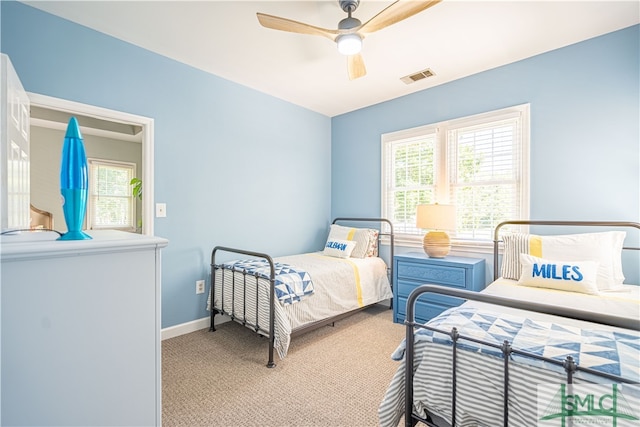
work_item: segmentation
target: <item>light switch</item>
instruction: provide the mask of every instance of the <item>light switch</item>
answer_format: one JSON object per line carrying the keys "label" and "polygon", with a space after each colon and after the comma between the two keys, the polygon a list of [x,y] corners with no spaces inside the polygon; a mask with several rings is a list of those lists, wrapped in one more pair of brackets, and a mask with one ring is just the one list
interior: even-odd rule
{"label": "light switch", "polygon": [[156,217],[158,218],[162,217],[166,217],[166,204],[164,203],[156,203]]}

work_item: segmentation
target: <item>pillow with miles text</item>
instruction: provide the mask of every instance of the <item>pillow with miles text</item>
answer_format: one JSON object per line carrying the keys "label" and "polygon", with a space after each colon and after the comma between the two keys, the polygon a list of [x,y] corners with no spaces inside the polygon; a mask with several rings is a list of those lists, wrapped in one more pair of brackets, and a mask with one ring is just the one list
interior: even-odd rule
{"label": "pillow with miles text", "polygon": [[520,254],[521,266],[521,274],[518,285],[552,289],[597,295],[599,292],[597,284],[598,263],[593,261],[557,261],[540,258],[525,254]]}
{"label": "pillow with miles text", "polygon": [[326,244],[322,254],[326,255],[341,258],[348,258],[351,254],[356,246],[356,242],[347,240],[333,239],[329,239]]}
{"label": "pillow with miles text", "polygon": [[622,248],[626,233],[622,231],[603,232],[562,235],[540,235],[515,233],[503,236],[504,248],[501,274],[503,278],[518,280],[521,275],[521,254],[526,254],[545,259],[568,261],[592,261],[598,263],[597,282],[599,291],[620,289],[625,279],[622,269]]}

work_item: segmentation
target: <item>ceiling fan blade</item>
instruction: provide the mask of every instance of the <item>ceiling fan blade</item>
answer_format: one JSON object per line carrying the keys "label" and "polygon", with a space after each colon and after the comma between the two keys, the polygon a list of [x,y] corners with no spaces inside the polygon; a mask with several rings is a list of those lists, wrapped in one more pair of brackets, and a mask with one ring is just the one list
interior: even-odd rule
{"label": "ceiling fan blade", "polygon": [[356,54],[348,56],[348,69],[349,79],[352,80],[362,77],[366,75],[366,70],[363,58],[362,58],[361,54]]}
{"label": "ceiling fan blade", "polygon": [[372,33],[379,30],[408,18],[433,6],[442,0],[423,0],[419,1],[413,0],[404,1],[400,0],[393,3],[372,18],[360,27],[358,31],[360,33]]}
{"label": "ceiling fan blade", "polygon": [[289,32],[302,34],[323,36],[335,41],[335,39],[340,33],[336,30],[326,29],[284,18],[261,13],[257,13],[257,17],[261,25],[267,28]]}

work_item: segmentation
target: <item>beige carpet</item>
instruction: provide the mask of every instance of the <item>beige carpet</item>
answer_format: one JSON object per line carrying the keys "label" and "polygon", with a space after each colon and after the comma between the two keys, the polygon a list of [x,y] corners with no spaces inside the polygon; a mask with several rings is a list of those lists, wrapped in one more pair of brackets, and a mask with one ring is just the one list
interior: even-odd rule
{"label": "beige carpet", "polygon": [[275,356],[276,368],[267,368],[268,342],[244,327],[233,322],[223,323],[212,334],[206,329],[166,340],[162,342],[163,426],[263,426],[268,427],[297,426],[349,427],[378,425],[377,410],[386,389],[398,365],[390,356],[404,336],[404,326],[392,323],[392,311],[386,306],[378,305],[336,323],[294,338],[285,359]]}

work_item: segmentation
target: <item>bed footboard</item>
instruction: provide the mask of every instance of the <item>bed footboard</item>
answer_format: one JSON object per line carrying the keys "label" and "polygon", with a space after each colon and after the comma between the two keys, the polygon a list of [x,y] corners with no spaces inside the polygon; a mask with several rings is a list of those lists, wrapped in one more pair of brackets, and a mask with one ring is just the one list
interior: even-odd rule
{"label": "bed footboard", "polygon": [[509,427],[509,396],[510,360],[513,355],[519,355],[562,367],[566,373],[566,384],[573,384],[574,374],[579,371],[617,383],[636,384],[634,380],[594,370],[577,365],[572,356],[568,356],[562,361],[553,359],[512,347],[512,343],[506,340],[500,345],[483,341],[460,333],[456,327],[446,330],[415,322],[415,303],[420,296],[427,293],[444,295],[491,304],[581,320],[638,331],[640,330],[640,320],[590,312],[569,308],[517,300],[499,296],[489,295],[463,290],[454,289],[437,285],[421,285],[410,294],[407,301],[406,315],[405,388],[405,427],[412,427],[421,422],[429,426],[437,427],[430,417],[423,418],[413,413],[414,378],[411,374],[414,370],[415,336],[418,329],[426,329],[447,335],[451,338],[452,378],[451,414],[452,420],[451,426],[456,426],[456,391],[458,379],[456,375],[457,354],[460,343],[467,341],[494,348],[501,352],[503,359],[503,426]]}
{"label": "bed footboard", "polygon": [[[251,328],[256,332],[266,334],[269,340],[269,355],[267,367],[275,367],[274,356],[274,342],[275,338],[274,323],[275,268],[273,259],[268,254],[220,246],[216,246],[212,251],[211,260],[211,275],[212,279],[211,296],[211,316],[210,331],[215,331],[215,314],[229,315],[231,319]],[[262,327],[260,323],[261,312],[259,304],[259,276],[242,271],[238,271],[216,262],[216,255],[219,252],[233,253],[266,260],[270,266],[269,281],[269,300],[268,321],[268,328]],[[252,292],[255,303],[255,322],[247,318],[246,295]],[[225,305],[225,292],[230,291],[223,285],[226,274],[231,275],[231,287],[230,304]],[[218,309],[214,300],[218,287],[221,293],[220,306]],[[242,295],[242,307],[236,307],[237,293]],[[241,283],[236,283],[236,273],[242,273]]]}

